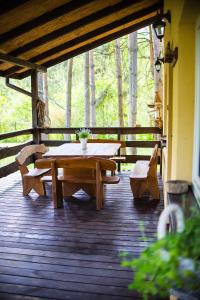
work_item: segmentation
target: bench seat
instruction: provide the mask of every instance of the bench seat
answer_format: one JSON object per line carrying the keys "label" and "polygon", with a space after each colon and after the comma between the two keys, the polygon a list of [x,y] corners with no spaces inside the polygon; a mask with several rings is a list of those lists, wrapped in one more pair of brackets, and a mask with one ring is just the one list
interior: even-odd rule
{"label": "bench seat", "polygon": [[39,177],[46,174],[46,173],[50,172],[51,169],[50,168],[48,169],[40,169],[37,168],[29,170],[29,172],[25,174],[24,173],[24,177]]}
{"label": "bench seat", "polygon": [[135,165],[135,167],[133,171],[130,176],[130,178],[144,179],[147,178],[149,170],[149,161],[145,161],[141,160],[142,161],[137,161]]}

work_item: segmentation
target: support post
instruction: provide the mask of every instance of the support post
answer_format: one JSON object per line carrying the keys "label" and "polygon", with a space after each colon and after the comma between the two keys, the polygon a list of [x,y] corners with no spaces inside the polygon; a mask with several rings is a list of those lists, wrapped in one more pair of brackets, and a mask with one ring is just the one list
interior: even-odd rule
{"label": "support post", "polygon": [[[121,136],[121,132],[119,127],[118,130],[117,139],[120,140]],[[117,165],[118,172],[121,172],[121,164],[122,163],[118,162],[118,167]],[[118,155],[121,155],[120,148],[118,151]]]}
{"label": "support post", "polygon": [[33,137],[33,141],[35,144],[39,144],[40,140],[40,135],[38,129],[37,131],[38,125],[37,109],[38,91],[38,85],[37,72],[38,71],[34,70],[31,75],[31,84],[32,102],[32,119]]}

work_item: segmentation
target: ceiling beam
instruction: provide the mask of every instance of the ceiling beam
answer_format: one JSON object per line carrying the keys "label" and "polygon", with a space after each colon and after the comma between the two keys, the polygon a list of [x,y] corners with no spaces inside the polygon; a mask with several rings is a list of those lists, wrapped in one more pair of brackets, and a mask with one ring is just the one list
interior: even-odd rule
{"label": "ceiling beam", "polygon": [[[51,67],[68,59],[83,53],[115,39],[123,36],[132,32],[140,29],[151,24],[156,20],[157,16],[155,16],[139,23],[133,25],[127,28],[121,30],[103,38],[97,40],[89,44],[83,46],[79,48],[67,53],[60,56],[54,59],[50,60],[46,63],[44,65],[46,68]],[[16,73],[10,76],[13,78],[22,79],[30,75],[31,71],[27,71],[18,74]]]}
{"label": "ceiling beam", "polygon": [[0,15],[4,14],[10,11],[11,10],[16,8],[16,7],[21,5],[28,1],[29,0],[9,0],[11,1],[7,0],[9,1],[2,0],[1,2],[0,0],[0,7],[1,7],[0,11]]}
{"label": "ceiling beam", "polygon": [[121,30],[117,32],[111,34],[107,36],[97,40],[89,44],[83,46],[66,54],[60,56],[55,59],[44,64],[44,66],[48,68],[65,60],[78,55],[84,52],[88,51],[101,45],[112,41],[117,38],[121,37],[130,33],[137,30],[149,25],[155,20],[157,16],[156,16],[152,18],[133,25],[127,28]]}
{"label": "ceiling beam", "polygon": [[92,1],[93,0],[78,0],[76,1],[72,1],[56,8],[51,11],[39,16],[36,18],[32,20],[18,26],[0,35],[0,44],[2,44],[27,32],[33,29],[51,21],[61,16],[85,5],[86,5]]}
{"label": "ceiling beam", "polygon": [[141,0],[134,0],[134,2],[129,0],[123,0],[123,1],[112,6],[108,7],[107,7],[92,14],[72,23],[54,31],[33,41],[22,46],[10,52],[9,54],[14,56],[18,56],[32,49],[40,46],[66,34],[100,19],[102,19],[109,15],[114,14],[123,9],[137,3],[137,2],[141,2]]}
{"label": "ceiling beam", "polygon": [[[30,61],[33,62],[37,62],[54,54],[64,50],[71,47],[75,46],[75,45],[83,42],[86,41],[95,36],[98,40],[98,35],[102,34],[113,29],[123,25],[134,20],[149,14],[155,11],[155,12],[160,8],[158,4],[156,4],[152,6],[142,10],[138,12],[133,13],[119,20],[113,22],[97,29],[88,33],[84,35],[62,44],[58,46],[36,56],[31,58]],[[5,72],[6,76],[10,76],[12,74],[16,72],[21,69],[18,67],[14,67],[7,69]]]}
{"label": "ceiling beam", "polygon": [[34,69],[45,72],[46,70],[46,68],[30,62],[20,58],[14,57],[10,55],[2,53],[0,53],[0,61],[7,62],[9,62],[13,64],[17,65],[21,67],[27,67],[31,69]]}
{"label": "ceiling beam", "polygon": [[158,8],[157,4],[156,7],[152,6],[140,11],[129,15],[121,19],[108,24],[102,27],[98,28],[72,40],[66,42],[58,46],[38,55],[31,58],[32,63],[33,62],[37,62],[54,54],[74,46],[86,41],[94,37],[98,39],[98,35],[104,34],[105,33],[125,24],[134,20],[134,19],[138,19],[153,12],[158,9]]}

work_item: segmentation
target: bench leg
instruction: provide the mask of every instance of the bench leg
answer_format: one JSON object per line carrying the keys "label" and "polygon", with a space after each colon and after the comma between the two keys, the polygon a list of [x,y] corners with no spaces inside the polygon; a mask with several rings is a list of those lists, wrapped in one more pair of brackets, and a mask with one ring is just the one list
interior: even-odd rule
{"label": "bench leg", "polygon": [[149,192],[153,199],[158,199],[159,201],[160,197],[160,192],[159,190],[157,178],[149,178],[148,180],[148,184]]}
{"label": "bench leg", "polygon": [[44,182],[41,182],[40,178],[29,178],[27,177],[23,179],[23,195],[26,196],[29,194],[32,189],[40,196],[45,196],[46,194],[45,186]]}
{"label": "bench leg", "polygon": [[130,177],[130,182],[131,188],[133,195],[134,198],[141,198],[146,190],[147,190],[147,183],[146,179],[144,180],[138,180],[131,178]]}
{"label": "bench leg", "polygon": [[33,189],[37,192],[39,196],[45,196],[46,194],[45,186],[44,182],[41,182],[39,178],[36,182],[36,179],[34,182]]}
{"label": "bench leg", "polygon": [[23,196],[27,196],[30,192],[32,188],[32,184],[31,184],[30,180],[28,180],[24,178],[22,181],[23,195]]}
{"label": "bench leg", "polygon": [[52,186],[53,190],[53,196],[54,208],[63,208],[63,198],[62,183],[61,181],[57,181],[55,186]]}

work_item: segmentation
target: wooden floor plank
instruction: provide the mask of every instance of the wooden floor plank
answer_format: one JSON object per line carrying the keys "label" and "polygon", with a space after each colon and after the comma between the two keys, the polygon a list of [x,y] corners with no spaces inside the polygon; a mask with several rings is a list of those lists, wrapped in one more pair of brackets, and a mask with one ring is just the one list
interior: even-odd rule
{"label": "wooden floor plank", "polygon": [[[44,299],[59,300],[57,299],[105,300],[142,299],[135,291],[129,291],[127,287],[133,276],[131,271],[120,266],[120,252],[126,251],[135,257],[148,245],[156,239],[156,228],[159,215],[163,208],[163,198],[159,201],[155,201],[146,196],[140,200],[134,201],[129,184],[129,174],[124,173],[120,174],[120,184],[106,187],[105,192],[105,206],[99,213],[95,209],[95,200],[88,197],[84,192],[80,191],[73,197],[64,200],[64,209],[54,210],[51,195],[51,185],[47,185],[47,197],[39,197],[33,192],[27,197],[22,197],[21,181],[18,172],[0,180],[0,299],[40,300]],[[160,189],[162,194],[162,183],[159,178]],[[146,238],[144,242],[141,238],[144,234]]]}

